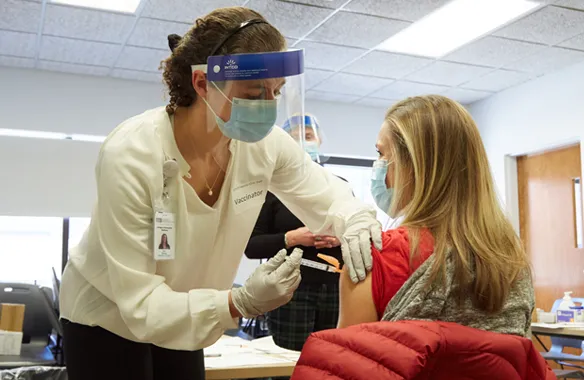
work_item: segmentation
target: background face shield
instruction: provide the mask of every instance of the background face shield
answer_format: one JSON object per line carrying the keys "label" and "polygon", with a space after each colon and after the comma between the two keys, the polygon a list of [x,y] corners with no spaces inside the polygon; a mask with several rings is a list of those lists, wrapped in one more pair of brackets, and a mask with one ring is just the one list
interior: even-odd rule
{"label": "background face shield", "polygon": [[208,109],[207,130],[211,134],[217,127],[227,139],[234,139],[250,143],[259,141],[266,137],[274,126],[278,115],[279,103],[285,104],[284,110],[304,110],[303,65],[303,50],[296,51],[249,54],[240,54],[209,57],[207,65],[197,65],[192,67],[193,71],[200,70],[207,74],[207,96],[205,100]]}
{"label": "background face shield", "polygon": [[290,134],[297,143],[302,146],[306,153],[310,156],[312,160],[318,163],[324,163],[328,160],[327,156],[322,155],[320,147],[324,139],[324,133],[317,119],[313,115],[307,114],[303,116],[296,114],[285,121],[282,127],[286,132]]}

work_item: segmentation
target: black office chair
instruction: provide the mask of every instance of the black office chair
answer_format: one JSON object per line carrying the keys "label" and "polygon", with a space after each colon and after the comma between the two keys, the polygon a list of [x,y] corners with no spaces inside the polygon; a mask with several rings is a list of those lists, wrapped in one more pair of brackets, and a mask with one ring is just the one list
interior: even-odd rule
{"label": "black office chair", "polygon": [[54,301],[55,305],[55,309],[59,312],[60,286],[60,282],[59,278],[58,278],[54,267],[52,267],[52,271],[53,277],[52,276],[53,287]]}
{"label": "black office chair", "polygon": [[[23,328],[23,343],[20,356],[0,356],[0,369],[5,368],[12,368],[32,366],[51,366],[57,364],[55,359],[48,347],[51,334],[55,324],[55,311],[50,300],[52,299],[52,292],[49,288],[42,289],[36,285],[31,284],[11,283],[0,283],[0,303],[12,303],[25,305],[25,312]],[[52,317],[49,310],[52,310]]]}

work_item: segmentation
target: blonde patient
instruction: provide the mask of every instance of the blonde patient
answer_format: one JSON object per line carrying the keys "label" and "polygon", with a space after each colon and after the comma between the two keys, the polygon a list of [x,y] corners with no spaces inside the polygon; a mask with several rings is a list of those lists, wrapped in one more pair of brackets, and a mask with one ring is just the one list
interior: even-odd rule
{"label": "blonde patient", "polygon": [[478,329],[521,336],[528,336],[534,300],[529,261],[519,239],[501,208],[496,196],[487,158],[478,129],[467,110],[456,102],[441,96],[424,96],[407,99],[393,106],[387,113],[376,143],[379,157],[373,168],[372,193],[378,206],[390,216],[404,218],[401,227],[383,232],[383,250],[373,250],[373,269],[364,282],[353,284],[345,270],[340,281],[340,308],[339,327],[383,320],[392,321],[416,319],[453,322]]}

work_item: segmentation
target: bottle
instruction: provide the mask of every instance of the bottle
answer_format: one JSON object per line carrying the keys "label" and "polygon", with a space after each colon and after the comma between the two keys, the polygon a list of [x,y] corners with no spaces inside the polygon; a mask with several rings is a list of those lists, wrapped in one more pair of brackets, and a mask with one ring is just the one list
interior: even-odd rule
{"label": "bottle", "polygon": [[572,291],[566,291],[562,300],[557,310],[557,322],[574,322],[576,312],[571,308],[576,306],[571,297]]}

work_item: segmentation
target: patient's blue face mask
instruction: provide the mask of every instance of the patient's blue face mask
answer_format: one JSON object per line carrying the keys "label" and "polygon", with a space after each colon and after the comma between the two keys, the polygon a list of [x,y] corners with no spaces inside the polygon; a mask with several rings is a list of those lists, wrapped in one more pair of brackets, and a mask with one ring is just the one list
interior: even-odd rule
{"label": "patient's blue face mask", "polygon": [[205,100],[208,107],[215,116],[217,124],[223,135],[229,138],[250,143],[258,142],[267,136],[274,126],[277,118],[277,113],[278,103],[277,99],[270,100],[256,99],[251,100],[249,99],[234,98],[231,101],[218,87],[217,89],[231,104],[231,115],[228,121],[221,119]]}
{"label": "patient's blue face mask", "polygon": [[390,208],[394,192],[394,188],[388,188],[386,184],[386,178],[389,164],[387,160],[379,159],[374,162],[372,170],[371,187],[371,193],[377,206],[384,212],[391,217],[390,212]]}

